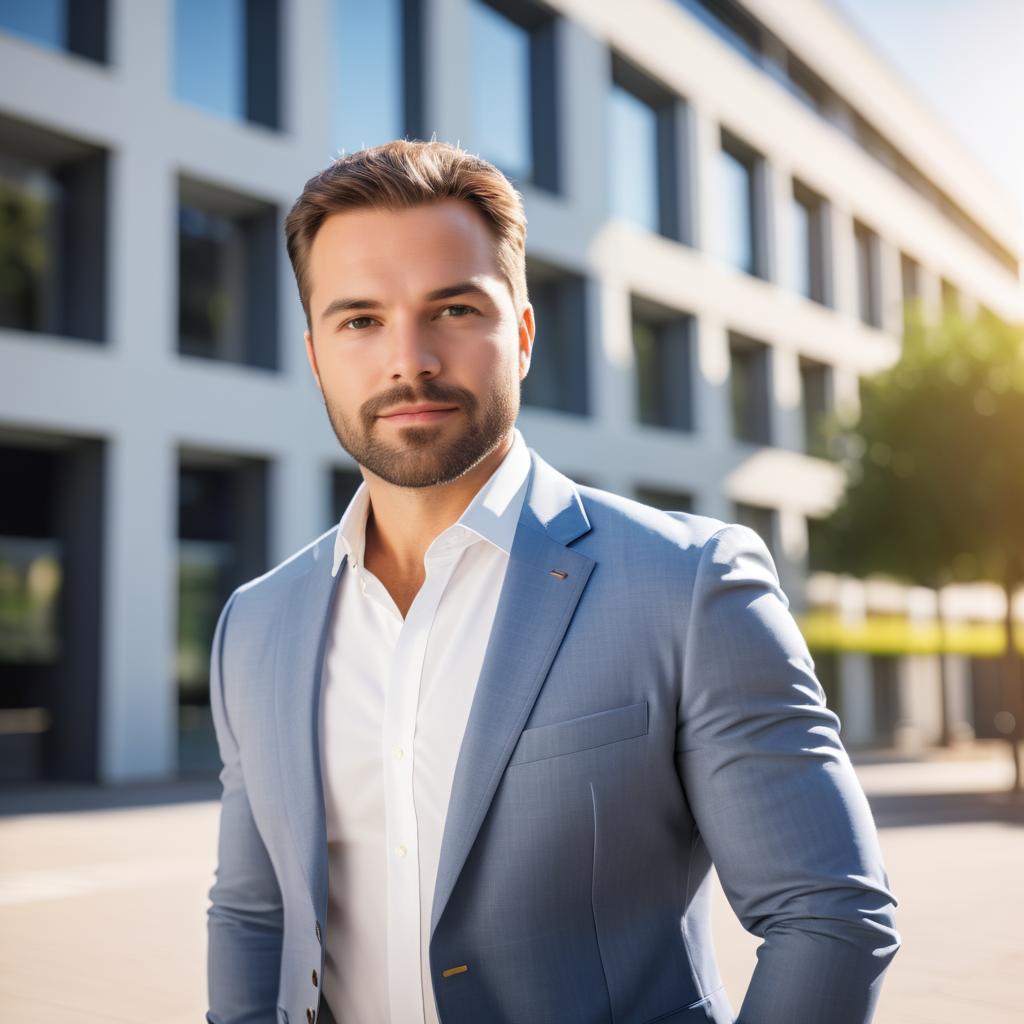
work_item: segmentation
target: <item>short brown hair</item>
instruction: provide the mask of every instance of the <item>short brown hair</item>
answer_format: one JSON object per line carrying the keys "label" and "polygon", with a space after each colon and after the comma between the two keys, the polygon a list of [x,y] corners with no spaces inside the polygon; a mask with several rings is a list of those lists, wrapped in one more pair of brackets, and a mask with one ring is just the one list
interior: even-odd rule
{"label": "short brown hair", "polygon": [[473,203],[486,219],[497,244],[497,263],[510,288],[517,315],[528,301],[525,264],[526,219],[521,196],[502,172],[491,163],[446,142],[397,139],[338,158],[318,174],[308,180],[285,220],[286,242],[306,320],[311,330],[309,254],[314,239],[327,215],[360,208],[403,209],[451,198],[463,199]]}

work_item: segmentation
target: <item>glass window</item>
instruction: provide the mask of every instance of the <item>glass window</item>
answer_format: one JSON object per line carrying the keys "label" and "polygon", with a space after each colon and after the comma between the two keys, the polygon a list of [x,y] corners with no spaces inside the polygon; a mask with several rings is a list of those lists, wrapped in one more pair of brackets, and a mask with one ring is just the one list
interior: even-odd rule
{"label": "glass window", "polygon": [[611,182],[612,214],[633,222],[652,232],[660,231],[658,163],[658,136],[657,113],[652,107],[620,85],[613,83],[611,90],[610,130]]}
{"label": "glass window", "polygon": [[179,185],[178,236],[178,305],[179,351],[184,354],[241,363],[272,369],[277,366],[277,217],[275,207],[200,183],[185,179]]}
{"label": "glass window", "polygon": [[[18,697],[18,691],[30,686],[30,665],[55,664],[61,652],[59,597],[64,570],[64,560],[58,524],[60,457],[57,452],[0,445],[0,463],[6,478],[18,480],[17,499],[4,501],[0,510],[0,662],[4,667],[5,688],[0,697],[0,708],[24,706],[26,702]],[[19,682],[22,671],[26,678]]]}
{"label": "glass window", "polygon": [[64,48],[67,33],[66,28],[67,13],[65,0],[0,0],[0,28],[36,42],[59,49]]}
{"label": "glass window", "polygon": [[752,275],[765,276],[765,271],[760,234],[762,229],[761,204],[759,197],[757,166],[761,158],[738,143],[734,143],[723,136],[719,159],[720,165],[720,197],[718,254],[734,268]]}
{"label": "glass window", "polygon": [[29,331],[49,330],[54,313],[51,293],[56,280],[55,234],[59,223],[57,217],[60,190],[56,182],[45,170],[8,160],[0,162],[0,326]]}
{"label": "glass window", "polygon": [[353,469],[334,469],[331,474],[331,510],[332,524],[339,522],[363,480],[362,475],[358,468]]}
{"label": "glass window", "polygon": [[278,127],[278,99],[279,47],[278,4],[273,0],[254,3],[245,0],[174,0],[174,92],[178,99],[224,118],[253,121],[272,127]]}
{"label": "glass window", "polygon": [[99,705],[102,568],[99,541],[103,525],[103,442],[18,430],[16,441],[0,436],[0,479],[11,481],[0,507],[0,783],[36,779],[95,779],[98,739],[96,709]]}
{"label": "glass window", "polygon": [[531,259],[527,265],[530,301],[533,305],[536,330],[529,372],[522,383],[521,398],[522,404],[584,416],[589,414],[588,373],[585,280],[579,276]]}
{"label": "glass window", "polygon": [[800,368],[805,444],[805,452],[823,458],[828,456],[826,429],[827,417],[831,410],[831,366],[805,357],[800,357]]}
{"label": "glass window", "polygon": [[735,502],[734,507],[734,513],[736,522],[755,531],[765,543],[773,559],[777,561],[775,534],[775,526],[776,514],[773,508],[739,502]]}
{"label": "glass window", "polygon": [[855,237],[859,315],[862,322],[870,326],[877,327],[881,326],[880,273],[877,235],[861,223],[855,221],[854,228]]}
{"label": "glass window", "polygon": [[904,303],[911,303],[921,298],[920,265],[913,259],[905,254],[901,254],[901,283]]}
{"label": "glass window", "polygon": [[534,159],[531,131],[531,114],[532,100],[530,58],[530,32],[480,0],[473,0],[471,7],[472,110],[474,138],[480,155],[494,163],[512,178],[527,181],[533,177]]}
{"label": "glass window", "polygon": [[730,360],[730,389],[733,435],[736,439],[753,444],[766,445],[771,443],[770,411],[771,407],[769,361],[769,348],[763,343],[731,333],[729,338]]}
{"label": "glass window", "polygon": [[825,572],[832,571],[833,567],[830,560],[825,539],[827,528],[827,520],[814,517],[806,517],[807,543],[806,567],[808,572],[814,572],[821,571]]}
{"label": "glass window", "polygon": [[791,284],[795,291],[809,299],[822,303],[827,301],[825,240],[826,232],[825,226],[826,208],[824,200],[799,183],[795,181],[791,205],[792,223],[791,246]]}
{"label": "glass window", "polygon": [[100,342],[105,336],[106,221],[107,154],[67,138],[32,126],[0,118],[0,327]]}
{"label": "glass window", "polygon": [[209,661],[213,634],[220,611],[235,586],[266,571],[266,488],[267,466],[265,461],[191,452],[180,456],[178,487],[178,546],[177,557],[178,603],[175,669],[179,708],[179,765],[182,772],[217,770],[219,763],[209,707]]}
{"label": "glass window", "polygon": [[913,258],[902,252],[900,257],[901,273],[901,286],[903,301],[903,314],[904,330],[906,330],[911,320],[915,316],[921,301],[921,267]]}
{"label": "glass window", "polygon": [[60,50],[64,50],[101,62],[106,60],[107,0],[0,0],[0,31],[6,31],[41,45]]}
{"label": "glass window", "polygon": [[755,65],[762,66],[762,30],[759,24],[736,4],[731,3],[727,0],[675,0],[678,4],[689,12],[731,48]]}
{"label": "glass window", "polygon": [[664,511],[675,511],[692,512],[694,503],[693,495],[689,492],[681,491],[655,486],[639,485],[635,490],[636,500]]}
{"label": "glass window", "polygon": [[633,338],[636,372],[637,415],[641,423],[686,431],[693,430],[691,352],[692,318],[688,316],[656,317],[634,302],[633,315]]}
{"label": "glass window", "polygon": [[245,0],[175,0],[175,93],[179,99],[224,117],[246,119],[245,72]]}
{"label": "glass window", "polygon": [[792,229],[791,243],[792,249],[791,283],[795,291],[806,297],[810,297],[812,284],[810,234],[811,236],[813,214],[808,205],[798,197],[794,196],[791,203]]}
{"label": "glass window", "polygon": [[244,244],[239,226],[231,219],[189,206],[180,206],[179,211],[179,328],[180,350],[189,354],[241,361],[242,342],[240,290],[244,287]]}
{"label": "glass window", "polygon": [[331,130],[332,143],[337,153],[350,153],[403,136],[407,130],[403,98],[404,79],[403,30],[403,0],[379,0],[371,4],[353,0],[333,0],[333,47],[329,65],[332,78]]}

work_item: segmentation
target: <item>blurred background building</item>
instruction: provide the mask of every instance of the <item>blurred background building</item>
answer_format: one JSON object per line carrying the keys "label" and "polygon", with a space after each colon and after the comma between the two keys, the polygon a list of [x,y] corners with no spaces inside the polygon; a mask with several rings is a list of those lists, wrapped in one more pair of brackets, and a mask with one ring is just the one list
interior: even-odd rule
{"label": "blurred background building", "polygon": [[[401,136],[452,140],[500,165],[523,194],[529,220],[528,277],[539,330],[519,424],[529,444],[572,478],[659,505],[747,523],[767,540],[849,747],[920,748],[939,741],[941,716],[934,591],[823,574],[815,560],[815,526],[835,505],[844,480],[824,444],[824,417],[857,415],[859,380],[899,357],[905,299],[1024,320],[1020,234],[1001,190],[842,18],[818,0],[604,0],[302,0],[0,0],[0,774],[5,780],[45,778],[118,780],[217,772],[208,701],[208,658],[213,626],[226,595],[331,527],[361,479],[331,431],[304,358],[302,314],[283,244],[282,219],[306,179],[339,153]],[[960,654],[945,654],[951,719],[958,737],[993,736],[994,676],[1003,613],[999,591],[976,585],[943,591],[943,612],[960,637]]]}

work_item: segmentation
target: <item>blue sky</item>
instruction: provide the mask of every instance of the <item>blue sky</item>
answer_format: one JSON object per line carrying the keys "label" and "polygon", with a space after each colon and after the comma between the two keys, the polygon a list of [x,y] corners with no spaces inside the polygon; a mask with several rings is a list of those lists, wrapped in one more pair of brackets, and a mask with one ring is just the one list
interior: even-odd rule
{"label": "blue sky", "polygon": [[998,181],[1015,202],[1018,223],[1024,219],[1024,0],[829,0],[883,58],[913,87]]}

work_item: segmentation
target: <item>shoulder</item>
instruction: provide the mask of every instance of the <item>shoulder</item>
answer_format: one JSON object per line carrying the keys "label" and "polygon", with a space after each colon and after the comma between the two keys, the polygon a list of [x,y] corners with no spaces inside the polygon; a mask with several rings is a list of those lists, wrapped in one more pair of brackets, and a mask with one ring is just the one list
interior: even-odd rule
{"label": "shoulder", "polygon": [[680,510],[662,510],[635,500],[591,486],[575,484],[597,541],[614,541],[653,549],[673,548],[693,554],[703,548],[714,535],[728,525],[720,519]]}
{"label": "shoulder", "polygon": [[333,560],[335,540],[338,528],[337,524],[259,576],[239,585],[229,597],[226,607],[231,609],[232,632],[236,632],[260,628],[280,611],[282,605],[287,599],[293,583],[314,570],[330,575]]}
{"label": "shoulder", "polygon": [[663,575],[677,583],[682,579],[694,584],[698,573],[712,578],[734,571],[759,577],[772,585],[778,582],[776,567],[765,542],[753,529],[741,524],[681,510],[663,510],[598,488],[577,484],[576,487],[592,529],[575,543],[574,547],[613,568],[633,575],[642,570],[649,581]]}

